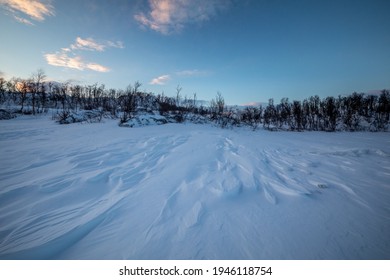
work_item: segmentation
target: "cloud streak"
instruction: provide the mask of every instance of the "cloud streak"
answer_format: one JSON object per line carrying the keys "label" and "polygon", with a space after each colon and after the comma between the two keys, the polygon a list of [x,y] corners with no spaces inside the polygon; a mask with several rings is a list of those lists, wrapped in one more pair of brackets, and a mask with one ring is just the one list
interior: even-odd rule
{"label": "cloud streak", "polygon": [[85,70],[87,69],[99,72],[108,72],[111,70],[110,69],[102,65],[100,65],[96,63],[92,63],[86,62],[79,56],[70,56],[66,53],[62,52],[58,52],[58,53],[45,54],[44,56],[46,60],[49,65],[62,67],[80,70]]}
{"label": "cloud streak", "polygon": [[28,25],[34,25],[31,21],[21,17],[14,15],[14,19],[21,23]]}
{"label": "cloud streak", "polygon": [[207,21],[216,16],[221,11],[227,9],[230,5],[230,0],[210,0],[206,1],[202,0],[194,0],[190,1],[180,0],[149,0],[149,6],[150,10],[146,13],[141,12],[134,16],[135,20],[139,22],[141,26],[143,26],[165,35],[180,32],[187,24],[199,23]]}
{"label": "cloud streak", "polygon": [[18,21],[25,24],[33,25],[32,21],[29,20],[20,16],[20,14],[27,16],[32,20],[41,22],[45,20],[46,17],[55,15],[54,11],[54,7],[51,5],[50,1],[36,0],[0,0],[0,5],[4,7],[11,12],[14,18]]}
{"label": "cloud streak", "polygon": [[115,42],[110,41],[98,42],[92,38],[88,38],[84,39],[80,37],[77,37],[74,44],[71,44],[70,47],[61,48],[59,52],[45,54],[44,56],[46,60],[49,65],[68,68],[73,69],[82,70],[90,70],[98,72],[108,72],[111,70],[109,68],[100,64],[93,62],[88,62],[83,59],[80,55],[76,55],[75,52],[86,51],[95,51],[102,52],[109,48],[124,48],[123,43],[119,41]]}
{"label": "cloud streak", "polygon": [[110,47],[123,49],[124,47],[123,43],[119,41],[115,42],[110,41],[106,41],[102,43],[96,42],[93,38],[89,38],[83,39],[79,37],[77,37],[75,43],[70,46],[71,49],[76,50],[77,50],[97,51],[101,52]]}
{"label": "cloud streak", "polygon": [[173,78],[182,77],[182,78],[191,77],[198,77],[209,76],[212,72],[205,70],[191,69],[193,70],[184,70],[176,72],[171,75],[170,74],[162,75],[153,79],[149,82],[149,84],[154,85],[164,85],[170,80]]}
{"label": "cloud streak", "polygon": [[175,73],[177,76],[188,77],[194,77],[207,76],[211,74],[211,72],[209,71],[203,70],[194,69],[190,70],[185,70],[179,71]]}
{"label": "cloud streak", "polygon": [[151,80],[150,84],[153,85],[163,85],[171,78],[170,75],[164,75],[160,76]]}

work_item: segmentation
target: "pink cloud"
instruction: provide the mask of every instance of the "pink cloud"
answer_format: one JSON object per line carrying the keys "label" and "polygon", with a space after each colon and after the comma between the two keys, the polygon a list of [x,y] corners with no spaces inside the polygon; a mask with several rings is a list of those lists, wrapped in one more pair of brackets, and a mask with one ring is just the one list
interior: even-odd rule
{"label": "pink cloud", "polygon": [[114,42],[110,41],[100,42],[96,42],[93,38],[89,38],[83,39],[81,37],[77,37],[74,45],[73,43],[70,47],[71,49],[75,49],[93,51],[100,51],[100,52],[104,51],[107,47],[119,48],[123,49],[124,47],[123,43],[120,41]]}
{"label": "pink cloud", "polygon": [[88,38],[84,39],[80,37],[77,37],[75,43],[70,45],[70,47],[61,48],[61,51],[54,53],[49,53],[44,55],[46,60],[49,65],[68,68],[80,70],[90,70],[100,72],[108,72],[111,70],[109,68],[100,64],[93,62],[87,62],[82,59],[82,57],[74,54],[75,52],[78,53],[81,51],[96,51],[103,52],[107,48],[113,47],[114,48],[124,48],[124,44],[120,41],[114,42],[110,41],[98,42],[92,38]]}
{"label": "pink cloud", "polygon": [[152,79],[153,80],[149,83],[152,85],[164,85],[169,79],[170,81],[170,75],[163,75],[161,76],[160,76],[156,78]]}
{"label": "pink cloud", "polygon": [[87,65],[86,63],[86,68],[94,71],[101,72],[109,72],[110,70],[110,69],[106,67],[96,63],[88,63]]}
{"label": "pink cloud", "polygon": [[0,4],[6,7],[13,15],[16,20],[22,23],[32,25],[32,22],[17,15],[17,13],[22,13],[29,17],[33,20],[38,21],[44,21],[46,16],[54,16],[54,8],[49,1],[37,0],[0,0]]}
{"label": "pink cloud", "polygon": [[87,69],[99,72],[106,72],[110,71],[110,69],[104,66],[100,65],[96,63],[90,63],[83,61],[83,59],[79,56],[70,57],[66,52],[60,52],[58,53],[45,54],[44,56],[46,60],[49,65],[62,67],[80,70],[84,70]]}
{"label": "pink cloud", "polygon": [[143,26],[147,27],[153,30],[166,35],[171,33],[180,32],[186,24],[201,22],[206,21],[215,16],[219,11],[227,8],[230,4],[230,0],[210,0],[206,1],[200,0],[185,1],[181,0],[149,0],[150,11],[147,13],[139,13],[134,16],[135,20],[139,22]]}

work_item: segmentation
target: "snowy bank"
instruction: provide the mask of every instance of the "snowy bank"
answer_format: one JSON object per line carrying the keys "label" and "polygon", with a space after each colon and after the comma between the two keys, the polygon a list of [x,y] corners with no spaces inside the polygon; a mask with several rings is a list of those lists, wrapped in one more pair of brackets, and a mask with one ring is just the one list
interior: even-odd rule
{"label": "snowy bank", "polygon": [[55,123],[47,116],[22,116],[0,121],[0,259],[390,259],[390,158],[389,133],[375,133],[271,132],[263,130],[251,131],[247,128],[219,129],[210,125],[172,124],[124,129],[118,127],[117,120],[106,120],[102,123],[81,123],[62,126]]}

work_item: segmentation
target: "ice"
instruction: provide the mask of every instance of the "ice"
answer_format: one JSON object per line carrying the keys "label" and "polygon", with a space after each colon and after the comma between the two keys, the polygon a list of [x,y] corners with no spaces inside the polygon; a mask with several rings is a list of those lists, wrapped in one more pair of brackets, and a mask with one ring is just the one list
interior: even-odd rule
{"label": "ice", "polygon": [[390,158],[389,133],[346,132],[336,133],[312,132],[272,132],[264,130],[251,131],[247,128],[221,129],[208,124],[180,124],[148,125],[137,127],[119,127],[117,120],[105,120],[101,123],[80,123],[63,126],[55,123],[45,115],[20,117],[0,121],[0,259],[390,259]]}

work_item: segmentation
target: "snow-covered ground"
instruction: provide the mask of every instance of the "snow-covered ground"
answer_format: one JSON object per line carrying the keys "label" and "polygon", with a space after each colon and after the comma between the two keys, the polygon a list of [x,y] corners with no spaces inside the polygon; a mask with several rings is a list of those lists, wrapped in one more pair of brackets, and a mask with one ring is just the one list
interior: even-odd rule
{"label": "snow-covered ground", "polygon": [[260,130],[253,132],[246,128],[222,129],[209,125],[177,124],[131,128],[118,127],[118,120],[106,120],[102,123],[58,125],[47,116],[34,117],[24,116],[0,122],[0,259],[390,259],[390,133],[272,132]]}

